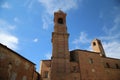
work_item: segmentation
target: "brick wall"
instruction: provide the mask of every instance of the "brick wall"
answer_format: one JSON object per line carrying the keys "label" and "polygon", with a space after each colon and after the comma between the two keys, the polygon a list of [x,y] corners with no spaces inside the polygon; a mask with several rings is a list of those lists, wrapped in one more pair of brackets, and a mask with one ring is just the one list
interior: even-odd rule
{"label": "brick wall", "polygon": [[1,45],[0,46],[0,80],[33,80],[34,76],[35,68],[35,64],[29,61],[17,53],[11,50],[5,46]]}

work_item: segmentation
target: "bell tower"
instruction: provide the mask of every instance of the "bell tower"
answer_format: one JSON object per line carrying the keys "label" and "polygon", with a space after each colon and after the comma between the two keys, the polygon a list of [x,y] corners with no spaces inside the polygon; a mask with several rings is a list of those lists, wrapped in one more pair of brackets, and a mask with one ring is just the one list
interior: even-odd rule
{"label": "bell tower", "polygon": [[54,13],[54,32],[52,32],[52,47],[53,45],[52,55],[53,59],[54,57],[61,58],[68,58],[69,57],[69,53],[67,52],[69,52],[68,45],[68,40],[69,34],[67,33],[66,18],[66,13],[62,12],[64,11],[59,10],[59,11]]}
{"label": "bell tower", "polygon": [[92,41],[92,45],[93,51],[100,53],[101,56],[106,57],[104,49],[100,40],[96,39],[95,39]]}
{"label": "bell tower", "polygon": [[69,35],[67,31],[66,20],[66,13],[64,13],[64,12],[60,10],[54,13],[54,31],[52,33],[52,52],[51,67],[51,80],[66,80],[66,77],[68,76],[66,76],[70,71],[69,72],[70,68],[70,63],[69,61],[70,59],[69,56],[70,58],[69,54],[70,56],[68,45],[68,39]]}

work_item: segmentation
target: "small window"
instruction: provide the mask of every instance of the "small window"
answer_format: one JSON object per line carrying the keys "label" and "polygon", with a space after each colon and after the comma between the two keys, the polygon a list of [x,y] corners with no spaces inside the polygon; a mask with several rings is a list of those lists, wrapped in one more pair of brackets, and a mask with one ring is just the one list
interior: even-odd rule
{"label": "small window", "polygon": [[116,68],[119,69],[119,65],[117,64],[116,63]]}
{"label": "small window", "polygon": [[59,24],[63,24],[63,19],[61,18],[59,18],[58,21]]}
{"label": "small window", "polygon": [[48,78],[48,71],[45,71],[44,73],[44,77],[47,78]]}
{"label": "small window", "polygon": [[93,59],[91,58],[89,58],[89,63],[92,64],[93,64]]}
{"label": "small window", "polygon": [[109,63],[106,63],[107,68],[111,68],[110,67]]}
{"label": "small window", "polygon": [[97,43],[93,42],[93,46],[96,46],[96,44]]}
{"label": "small window", "polygon": [[76,62],[77,60],[77,55],[73,53],[71,53],[70,56],[70,61]]}

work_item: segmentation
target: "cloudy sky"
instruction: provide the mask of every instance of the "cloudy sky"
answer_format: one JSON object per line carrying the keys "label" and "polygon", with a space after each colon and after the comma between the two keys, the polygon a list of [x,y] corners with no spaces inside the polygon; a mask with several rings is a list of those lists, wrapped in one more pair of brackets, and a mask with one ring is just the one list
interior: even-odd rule
{"label": "cloudy sky", "polygon": [[116,58],[120,58],[120,0],[0,0],[0,43],[1,43],[7,46],[21,55],[25,57],[38,65],[36,65],[37,70],[39,70],[39,68],[40,60],[47,59],[49,59],[51,55],[52,51],[51,37],[53,30],[53,17],[54,12],[59,10],[60,9],[67,13],[67,21],[68,33],[70,33],[69,42],[69,50],[80,49],[87,50],[91,50],[91,41],[96,38],[100,39],[101,40],[107,56]]}

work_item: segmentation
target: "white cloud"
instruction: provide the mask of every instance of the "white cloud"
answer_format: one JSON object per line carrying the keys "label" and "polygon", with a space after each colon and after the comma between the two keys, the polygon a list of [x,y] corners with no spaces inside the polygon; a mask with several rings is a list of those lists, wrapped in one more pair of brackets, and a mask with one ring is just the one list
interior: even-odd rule
{"label": "white cloud", "polygon": [[63,0],[65,1],[57,0],[39,0],[40,3],[46,8],[46,12],[50,14],[53,14],[53,12],[61,8],[63,11],[68,11],[68,10],[77,8],[78,4],[78,1],[82,1],[80,0]]}
{"label": "white cloud", "polygon": [[38,39],[36,38],[32,41],[34,42],[38,42]]}
{"label": "white cloud", "polygon": [[51,18],[49,17],[51,16],[43,15],[42,19],[43,23],[43,29],[46,30],[47,30],[49,26],[52,22]]}
{"label": "white cloud", "polygon": [[[120,28],[120,14],[116,16],[113,21],[114,25],[112,26],[110,27],[112,28],[107,28],[107,26],[104,26],[103,29],[106,34],[103,36],[102,36],[97,37],[103,41],[104,42],[102,42],[104,50],[105,50],[107,56],[110,57],[116,58],[120,58],[120,40],[119,42],[120,38],[120,30],[119,32]],[[89,43],[91,40],[87,37],[87,33],[83,32],[81,32],[79,37],[72,42],[77,45],[75,45],[78,49],[78,45],[81,43]],[[91,46],[88,46],[87,50],[88,50],[92,51]]]}
{"label": "white cloud", "polygon": [[103,46],[107,55],[107,56],[116,58],[120,58],[120,42],[116,42],[114,41],[112,42],[103,42]]}
{"label": "white cloud", "polygon": [[[120,25],[120,15],[117,15],[113,21],[114,25],[112,26],[110,27],[112,28],[107,28],[107,26],[104,26],[103,29],[105,33],[105,34],[106,35],[97,37],[103,41],[103,43],[102,41],[103,47],[107,56],[110,57],[116,58],[120,58],[120,40],[119,42],[120,36],[120,31],[119,33]],[[92,50],[90,45],[88,48],[88,50]]]}
{"label": "white cloud", "polygon": [[20,21],[18,17],[15,17],[14,20],[15,22],[19,23]]}
{"label": "white cloud", "polygon": [[7,2],[6,2],[0,6],[3,8],[4,8],[8,9],[11,8],[11,5]]}
{"label": "white cloud", "polygon": [[46,54],[45,55],[46,59],[51,59],[52,54],[48,53]]}
{"label": "white cloud", "polygon": [[107,36],[102,36],[101,39],[108,40],[116,40],[120,38],[120,31],[119,33],[120,25],[120,14],[118,14],[113,21],[114,25],[110,28],[107,28],[107,26],[104,26],[103,29]]}
{"label": "white cloud", "polygon": [[17,49],[18,39],[18,38],[10,34],[2,32],[0,32],[0,43],[1,43],[8,46],[8,47],[13,49]]}
{"label": "white cloud", "polygon": [[24,6],[26,6],[30,9],[32,9],[33,5],[35,1],[36,0],[26,0],[24,4]]}
{"label": "white cloud", "polygon": [[107,26],[103,27],[104,32],[105,30],[106,35],[104,36],[99,36],[101,37],[99,38],[103,40],[103,46],[107,55],[107,56],[111,57],[120,58],[120,40],[119,42],[120,36],[120,31],[119,33],[120,27],[120,14],[116,15],[113,21],[114,25],[110,28],[105,27]]}
{"label": "white cloud", "polygon": [[31,9],[33,5],[34,0],[31,0],[30,4],[29,2],[28,8],[30,8]]}
{"label": "white cloud", "polygon": [[13,25],[11,25],[5,21],[1,19],[0,20],[0,43],[1,43],[9,47],[10,48],[15,49],[19,48],[17,46],[19,42],[17,37],[11,34],[11,30],[12,32],[15,28],[15,26]]}
{"label": "white cloud", "polygon": [[[75,44],[75,49],[79,49],[81,45],[84,45],[84,47],[85,49],[85,46],[87,43],[89,44],[91,40],[87,37],[87,33],[83,32],[81,32],[79,36],[77,36],[79,37],[75,39],[71,42],[74,44]],[[89,49],[90,48],[86,49],[89,50]]]}
{"label": "white cloud", "polygon": [[13,30],[17,27],[14,25],[8,24],[7,22],[1,19],[0,20],[0,30],[5,31]]}
{"label": "white cloud", "polygon": [[90,41],[90,39],[88,39],[87,34],[88,33],[82,32],[81,32],[79,37],[76,39],[74,39],[73,44],[76,44],[83,43],[83,44],[91,42]]}
{"label": "white cloud", "polygon": [[63,0],[65,1],[57,0],[38,0],[45,8],[43,18],[42,17],[43,25],[43,29],[48,29],[49,26],[48,25],[52,24],[49,22],[53,22],[52,21],[50,18],[51,15],[53,15],[53,13],[59,9],[63,9],[61,10],[66,11],[73,9],[76,9],[78,5],[78,1],[83,1],[81,0]]}

